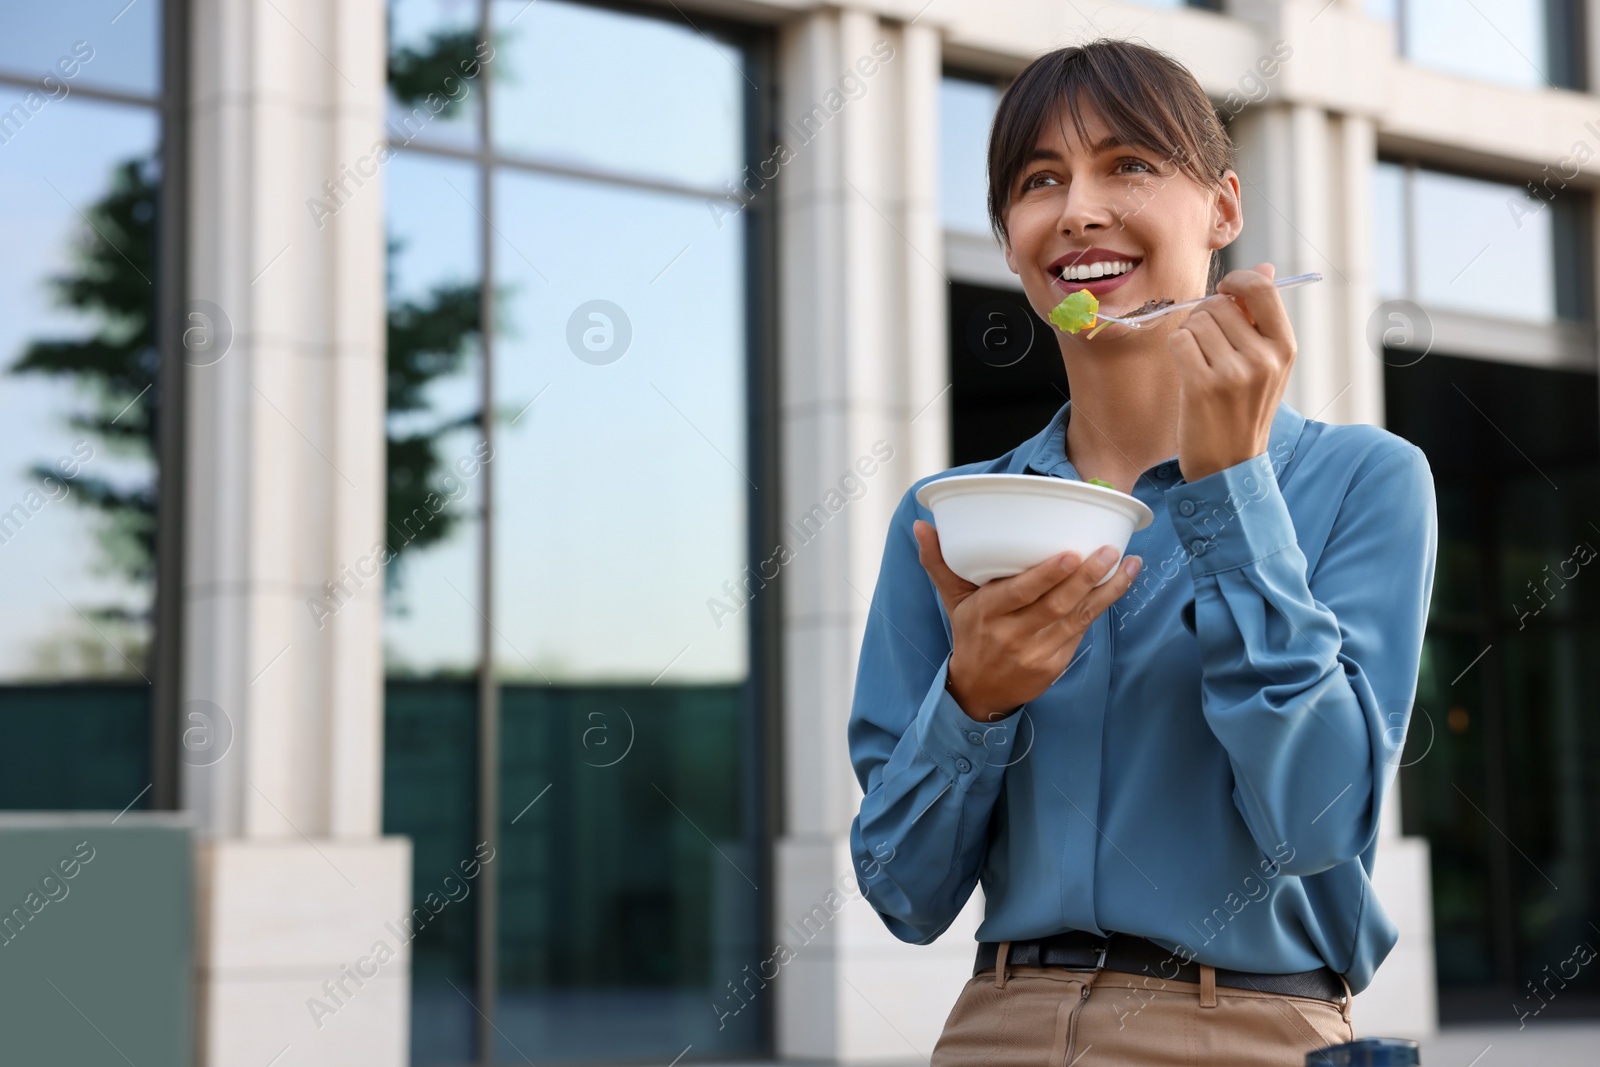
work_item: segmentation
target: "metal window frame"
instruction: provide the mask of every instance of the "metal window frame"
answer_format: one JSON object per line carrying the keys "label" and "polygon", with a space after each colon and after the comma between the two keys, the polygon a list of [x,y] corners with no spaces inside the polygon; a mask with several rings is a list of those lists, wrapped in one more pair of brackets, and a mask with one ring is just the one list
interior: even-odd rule
{"label": "metal window frame", "polygon": [[178,755],[182,677],[185,482],[186,364],[183,359],[184,312],[188,295],[188,172],[189,6],[186,0],[164,0],[162,31],[161,157],[162,179],[158,242],[158,316],[156,338],[160,353],[160,417],[157,447],[156,584],[153,610],[151,732],[150,766],[152,787],[151,808],[176,811],[181,806]]}
{"label": "metal window frame", "polygon": [[[746,465],[769,490],[747,489],[746,563],[753,567],[777,537],[781,522],[777,345],[776,200],[770,196],[745,204],[745,275]],[[496,151],[493,140],[494,90],[490,76],[480,81],[476,146],[429,144],[426,138],[387,142],[394,151],[469,163],[477,168],[480,293],[480,422],[484,441],[493,449],[494,431],[494,182],[499,171],[521,171],[706,199],[739,200],[733,191]],[[750,624],[749,673],[744,686],[745,723],[739,742],[741,793],[755,799],[757,810],[748,813],[760,835],[758,870],[763,885],[757,910],[762,937],[772,927],[775,906],[773,843],[781,832],[783,783],[781,639],[782,583],[777,583],[754,605]],[[497,852],[500,844],[500,683],[494,667],[495,498],[493,477],[484,484],[479,534],[479,616],[477,662],[477,835]],[[697,14],[693,28],[740,47],[748,60],[745,116],[741,152],[747,167],[759,164],[761,144],[778,140],[774,82],[776,60],[771,33],[766,28]],[[480,884],[475,933],[473,1066],[493,1065],[499,985],[499,891],[496,877]],[[658,8],[603,0],[571,0],[589,6],[676,24],[678,18]],[[772,1055],[777,1037],[771,1003],[760,1004],[761,1053]],[[477,0],[477,40],[492,41],[492,0]]]}

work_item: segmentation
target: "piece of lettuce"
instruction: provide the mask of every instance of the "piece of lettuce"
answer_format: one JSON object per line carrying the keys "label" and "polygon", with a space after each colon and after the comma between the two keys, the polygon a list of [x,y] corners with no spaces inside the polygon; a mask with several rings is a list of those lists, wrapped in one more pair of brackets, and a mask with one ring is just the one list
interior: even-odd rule
{"label": "piece of lettuce", "polygon": [[1089,478],[1085,480],[1090,484],[1096,485],[1111,489],[1115,489],[1116,488],[1111,482],[1097,478]]}
{"label": "piece of lettuce", "polygon": [[1050,322],[1065,332],[1074,333],[1093,325],[1097,317],[1098,299],[1086,289],[1081,289],[1065,297],[1049,314]]}

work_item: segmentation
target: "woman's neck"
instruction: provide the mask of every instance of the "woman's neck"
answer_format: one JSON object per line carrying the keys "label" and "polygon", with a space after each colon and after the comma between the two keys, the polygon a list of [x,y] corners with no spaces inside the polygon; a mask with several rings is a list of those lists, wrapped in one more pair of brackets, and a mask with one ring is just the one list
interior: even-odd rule
{"label": "woman's neck", "polygon": [[1082,477],[1103,479],[1127,493],[1145,470],[1177,454],[1178,378],[1162,338],[1140,339],[1145,343],[1117,352],[1106,346],[1088,355],[1084,342],[1063,342],[1063,357],[1071,391],[1071,405],[1066,436],[1067,457]]}

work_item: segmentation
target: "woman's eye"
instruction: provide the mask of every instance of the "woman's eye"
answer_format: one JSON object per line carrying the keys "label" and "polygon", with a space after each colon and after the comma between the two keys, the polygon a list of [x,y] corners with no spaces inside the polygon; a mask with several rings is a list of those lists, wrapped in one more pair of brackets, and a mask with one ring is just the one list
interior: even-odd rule
{"label": "woman's eye", "polygon": [[1022,189],[1025,191],[1040,187],[1046,182],[1055,182],[1054,177],[1047,172],[1037,172],[1025,178],[1022,184]]}
{"label": "woman's eye", "polygon": [[1153,172],[1153,168],[1144,160],[1133,157],[1126,157],[1118,161],[1117,166],[1119,170],[1130,165],[1141,169],[1136,171],[1122,171],[1125,173],[1149,173]]}

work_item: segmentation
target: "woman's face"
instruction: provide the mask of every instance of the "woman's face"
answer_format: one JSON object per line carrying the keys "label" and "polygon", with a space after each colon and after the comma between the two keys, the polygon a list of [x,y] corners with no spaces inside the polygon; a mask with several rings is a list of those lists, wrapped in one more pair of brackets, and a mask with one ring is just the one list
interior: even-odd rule
{"label": "woman's face", "polygon": [[[1065,109],[1057,122],[1048,123],[1014,183],[1005,217],[1009,240],[1005,252],[1007,263],[1020,278],[1033,309],[1043,318],[1068,294],[1088,287],[1107,313],[1124,314],[1152,300],[1184,300],[1205,296],[1211,252],[1231,242],[1242,227],[1236,175],[1227,170],[1224,188],[1205,189],[1182,171],[1173,160],[1149,149],[1120,144],[1100,116],[1091,110],[1084,114],[1089,143],[1081,143]],[[1097,257],[1106,261],[1101,278],[1063,277],[1064,271],[1082,272]],[[1097,342],[1135,333],[1115,324],[1096,336]],[[1157,326],[1170,330],[1182,316],[1168,316],[1138,334],[1148,338]],[[1131,271],[1112,277],[1117,261],[1134,264]]]}

